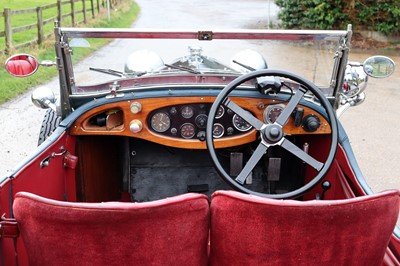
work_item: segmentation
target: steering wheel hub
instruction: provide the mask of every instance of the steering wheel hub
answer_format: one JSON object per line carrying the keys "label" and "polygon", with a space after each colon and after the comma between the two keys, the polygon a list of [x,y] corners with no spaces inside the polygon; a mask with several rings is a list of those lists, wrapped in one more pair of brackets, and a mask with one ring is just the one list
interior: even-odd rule
{"label": "steering wheel hub", "polygon": [[282,138],[284,134],[281,126],[274,124],[270,124],[268,125],[267,125],[263,132],[262,136],[263,136],[265,141],[271,144],[273,144],[279,142]]}

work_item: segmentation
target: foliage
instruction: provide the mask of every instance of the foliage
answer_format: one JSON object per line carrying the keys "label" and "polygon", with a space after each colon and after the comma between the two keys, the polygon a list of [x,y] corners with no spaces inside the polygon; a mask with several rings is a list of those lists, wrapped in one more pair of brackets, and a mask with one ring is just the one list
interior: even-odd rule
{"label": "foliage", "polygon": [[324,1],[326,0],[276,0],[276,4],[281,7],[281,11],[279,17],[282,21],[283,26],[286,28],[311,28],[322,29],[341,28],[347,19],[347,15],[341,11],[343,7],[342,0]]}
{"label": "foliage", "polygon": [[387,35],[392,34],[400,34],[400,0],[388,0],[384,1],[368,0],[357,1],[354,9],[359,10],[358,15],[359,27],[364,28],[370,30],[374,30],[378,31]]}
{"label": "foliage", "polygon": [[279,16],[282,22],[282,26],[286,28],[299,28],[322,29],[344,29],[348,23],[353,24],[356,30],[372,30],[387,34],[400,34],[400,1],[398,0],[344,0],[334,0],[330,1],[320,0],[275,0],[276,3],[281,9]]}

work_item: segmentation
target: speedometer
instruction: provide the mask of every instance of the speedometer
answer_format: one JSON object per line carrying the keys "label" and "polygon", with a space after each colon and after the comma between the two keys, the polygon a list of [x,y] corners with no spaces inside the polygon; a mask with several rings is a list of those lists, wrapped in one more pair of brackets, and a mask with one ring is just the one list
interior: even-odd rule
{"label": "speedometer", "polygon": [[170,127],[171,126],[171,122],[170,118],[167,113],[163,112],[158,112],[152,116],[151,121],[151,128],[160,133],[167,131]]}
{"label": "speedometer", "polygon": [[251,129],[253,127],[248,123],[243,119],[243,118],[236,114],[235,114],[232,119],[233,126],[238,130],[244,132],[245,132]]}

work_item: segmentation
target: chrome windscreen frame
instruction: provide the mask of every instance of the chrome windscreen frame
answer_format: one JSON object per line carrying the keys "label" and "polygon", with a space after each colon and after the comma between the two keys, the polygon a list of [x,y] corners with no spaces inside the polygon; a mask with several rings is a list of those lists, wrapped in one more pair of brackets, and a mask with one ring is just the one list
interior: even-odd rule
{"label": "chrome windscreen frame", "polygon": [[130,39],[188,39],[204,41],[221,40],[267,40],[308,41],[329,39],[336,40],[340,43],[339,47],[335,54],[334,61],[334,67],[329,88],[321,88],[325,94],[329,93],[329,97],[334,107],[338,107],[338,92],[343,84],[344,73],[347,62],[352,32],[350,24],[346,31],[314,30],[231,30],[209,31],[179,30],[164,30],[132,29],[79,28],[71,28],[55,27],[56,42],[55,46],[60,79],[60,96],[62,117],[65,118],[73,109],[69,100],[73,90],[76,85],[74,77],[71,56],[71,49],[68,44],[68,40],[74,38],[108,38],[112,39],[116,38],[121,39],[125,38]]}

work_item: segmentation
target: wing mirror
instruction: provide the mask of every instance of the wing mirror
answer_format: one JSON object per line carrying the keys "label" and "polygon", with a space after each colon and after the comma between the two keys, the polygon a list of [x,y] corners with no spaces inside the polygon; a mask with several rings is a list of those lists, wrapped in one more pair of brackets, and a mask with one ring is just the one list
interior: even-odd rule
{"label": "wing mirror", "polygon": [[391,59],[387,57],[383,56],[372,56],[365,60],[363,64],[363,69],[366,74],[372,77],[377,78],[383,78],[388,77],[394,73],[395,69],[395,62]]}
{"label": "wing mirror", "polygon": [[38,68],[39,64],[36,58],[30,55],[26,54],[17,54],[7,59],[5,66],[7,72],[14,76],[19,77],[24,77],[29,76],[36,72]]}
{"label": "wing mirror", "polygon": [[25,77],[29,76],[33,74],[38,70],[39,66],[39,65],[46,66],[52,66],[57,64],[49,60],[45,60],[45,61],[39,63],[37,59],[33,56],[28,54],[18,54],[12,56],[6,60],[5,65],[7,72],[13,76],[18,77]]}

